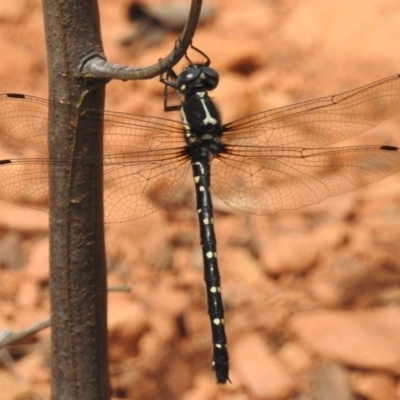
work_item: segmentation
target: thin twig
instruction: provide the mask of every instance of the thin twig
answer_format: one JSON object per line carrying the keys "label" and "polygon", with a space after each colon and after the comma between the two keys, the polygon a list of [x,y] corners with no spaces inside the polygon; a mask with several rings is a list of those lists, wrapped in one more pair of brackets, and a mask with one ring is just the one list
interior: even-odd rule
{"label": "thin twig", "polygon": [[130,292],[131,290],[131,286],[129,285],[119,285],[117,286],[111,286],[107,288],[107,291],[110,292]]}
{"label": "thin twig", "polygon": [[33,325],[18,332],[14,333],[9,330],[3,330],[0,335],[1,336],[0,343],[0,348],[13,343],[27,337],[32,335],[50,326],[50,317],[48,319]]}
{"label": "thin twig", "polygon": [[173,67],[184,55],[191,43],[196,29],[201,10],[202,0],[192,0],[189,14],[187,22],[179,38],[176,42],[174,48],[165,58],[161,59],[155,64],[145,67],[130,67],[108,62],[103,58],[102,54],[95,52],[88,54],[81,63],[80,72],[80,77],[88,79],[103,79],[107,80],[111,79],[126,80],[149,79],[161,75],[167,67]]}
{"label": "thin twig", "polygon": [[[50,326],[51,322],[50,318],[47,319],[15,333],[7,329],[2,330],[0,333],[0,348],[4,347],[15,342],[32,335]],[[120,285],[118,286],[112,286],[107,289],[110,292],[130,292],[131,288],[127,285]]]}

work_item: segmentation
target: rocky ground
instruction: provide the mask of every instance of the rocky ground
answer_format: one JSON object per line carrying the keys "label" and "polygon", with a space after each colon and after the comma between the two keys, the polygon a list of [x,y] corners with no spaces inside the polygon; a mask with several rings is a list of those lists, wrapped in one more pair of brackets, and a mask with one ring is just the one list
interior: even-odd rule
{"label": "rocky ground", "polygon": [[[109,332],[110,370],[115,399],[242,400],[246,399],[307,400],[400,400],[400,173],[365,188],[329,199],[317,205],[261,217],[236,212],[215,198],[215,218],[231,364],[231,384],[217,386],[210,366],[211,349],[197,221],[190,177],[180,192],[159,212],[135,221],[105,227],[110,286],[129,285],[132,291],[109,293]],[[193,42],[208,54],[222,78],[213,95],[226,122],[259,111],[348,90],[400,72],[400,52],[397,45],[400,34],[400,4],[394,0],[305,1],[211,0],[205,3],[208,13]],[[49,317],[48,229],[47,214],[0,202],[0,329],[18,331]],[[40,0],[1,0],[0,5],[0,92],[20,92],[47,98],[46,56]],[[143,30],[138,42],[138,28],[127,21],[128,0],[99,0],[105,51],[110,61],[136,66],[150,65],[169,52],[177,35],[170,31]],[[50,393],[49,348],[50,333],[48,329],[0,351],[0,400],[47,399]],[[156,80],[108,84],[107,110],[163,116],[162,85]],[[357,138],[358,143],[400,145],[400,118],[394,118]],[[11,157],[4,134],[1,138],[0,158]],[[148,2],[153,6],[170,5],[169,1]]]}

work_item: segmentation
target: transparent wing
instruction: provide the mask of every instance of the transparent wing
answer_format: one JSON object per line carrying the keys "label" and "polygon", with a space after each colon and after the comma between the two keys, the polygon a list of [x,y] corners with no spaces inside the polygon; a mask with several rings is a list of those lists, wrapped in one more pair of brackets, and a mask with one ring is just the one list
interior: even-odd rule
{"label": "transparent wing", "polygon": [[[106,223],[129,221],[149,214],[156,211],[178,191],[187,176],[189,164],[185,156],[178,156],[174,153],[168,155],[165,151],[159,152],[155,151],[150,158],[148,154],[106,156],[103,161],[104,175],[104,185],[105,219]],[[70,163],[65,160],[56,161],[45,158],[23,159],[4,160],[0,162],[0,199],[23,206],[48,212],[49,167],[53,166],[51,179],[58,180],[57,171],[70,167]],[[82,167],[89,169],[101,161],[92,159],[82,162]]]}
{"label": "transparent wing", "polygon": [[227,149],[228,154],[221,153],[212,163],[212,187],[215,193],[227,204],[233,208],[241,211],[260,215],[283,210],[294,209],[319,202],[331,196],[350,191],[379,180],[384,177],[400,170],[400,152],[398,148],[389,146],[366,146],[319,148],[310,149],[300,148],[281,148],[277,147],[261,148],[242,146]]}
{"label": "transparent wing", "polygon": [[190,164],[185,154],[178,155],[175,150],[155,150],[150,154],[146,152],[112,156],[105,156],[104,161],[104,172],[105,190],[104,194],[105,210],[105,219],[106,223],[127,221],[153,213],[170,200],[183,184],[187,175]]}
{"label": "transparent wing", "polygon": [[400,112],[400,76],[396,75],[341,94],[325,97],[251,115],[225,125],[226,130],[223,137],[224,141],[228,144],[263,146],[321,147],[342,141],[369,129]]}
{"label": "transparent wing", "polygon": [[[43,99],[19,94],[0,94],[0,139],[3,145],[9,145],[10,139],[29,148],[36,150],[47,155],[47,127],[49,102]],[[65,109],[68,114],[70,111],[67,106]]]}
{"label": "transparent wing", "polygon": [[[180,148],[185,145],[182,134],[183,128],[182,122],[162,118],[95,110],[90,110],[85,112],[86,117],[83,124],[91,125],[94,121],[104,117],[104,146],[106,154],[112,154],[168,148]],[[78,111],[71,107],[57,103],[52,103],[47,100],[31,96],[19,94],[0,94],[0,139],[4,142],[11,139],[27,147],[38,151],[44,154],[48,154],[47,134],[48,114],[49,105],[62,111],[67,115],[77,116]]]}
{"label": "transparent wing", "polygon": [[[123,222],[147,215],[157,210],[175,194],[183,183],[188,171],[188,159],[184,152],[185,143],[182,132],[182,123],[167,119],[93,110],[89,110],[83,123],[88,125],[104,116],[104,141],[105,155],[103,160],[105,192],[105,222]],[[47,155],[47,127],[49,102],[43,99],[24,95],[6,94],[0,96],[0,139],[7,144],[9,139]],[[45,158],[5,160],[0,163],[0,198],[6,201],[41,210],[47,210],[48,187],[48,164],[55,164],[60,168],[69,167],[69,160],[53,160]],[[64,112],[76,116],[77,110],[61,104],[52,104]],[[91,159],[82,160],[83,167],[88,168],[102,161]],[[57,172],[51,179],[57,179]]]}

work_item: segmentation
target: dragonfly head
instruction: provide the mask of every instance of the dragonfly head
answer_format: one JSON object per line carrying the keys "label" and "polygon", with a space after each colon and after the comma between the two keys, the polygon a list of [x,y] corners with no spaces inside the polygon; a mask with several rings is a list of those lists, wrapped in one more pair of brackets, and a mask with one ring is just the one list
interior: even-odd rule
{"label": "dragonfly head", "polygon": [[177,90],[183,94],[203,91],[204,92],[212,90],[216,88],[218,84],[219,80],[219,75],[217,71],[207,65],[201,64],[189,64],[177,77],[175,85]]}

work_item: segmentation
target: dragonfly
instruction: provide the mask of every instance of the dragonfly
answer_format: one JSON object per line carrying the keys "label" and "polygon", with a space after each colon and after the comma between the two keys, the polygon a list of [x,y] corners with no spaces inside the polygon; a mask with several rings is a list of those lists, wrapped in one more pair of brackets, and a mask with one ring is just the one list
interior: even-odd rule
{"label": "dragonfly", "polygon": [[[158,210],[172,198],[183,185],[190,169],[192,170],[204,266],[204,273],[213,347],[212,364],[218,384],[229,382],[229,359],[215,234],[211,191],[233,209],[252,214],[262,215],[318,203],[329,197],[353,190],[381,179],[400,170],[400,148],[390,145],[337,146],[336,144],[372,128],[400,112],[400,75],[395,75],[347,92],[256,113],[223,125],[217,107],[207,93],[218,86],[219,73],[210,66],[210,59],[202,53],[207,59],[200,64],[189,61],[185,69],[178,75],[170,68],[160,78],[166,89],[174,90],[178,96],[179,105],[165,110],[181,109],[181,120],[97,110],[85,111],[85,123],[89,125],[98,119],[104,120],[104,157],[78,160],[84,169],[100,163],[104,166],[104,184],[105,222],[124,222],[148,215]],[[0,160],[0,200],[46,211],[48,206],[48,179],[58,180],[57,171],[71,164],[71,160],[49,159],[47,151],[47,132],[49,101],[28,95],[8,93],[0,95],[0,141],[14,141],[37,151],[42,155],[36,158],[20,158]],[[52,107],[72,116],[77,115],[78,111],[64,104],[54,103]]]}

